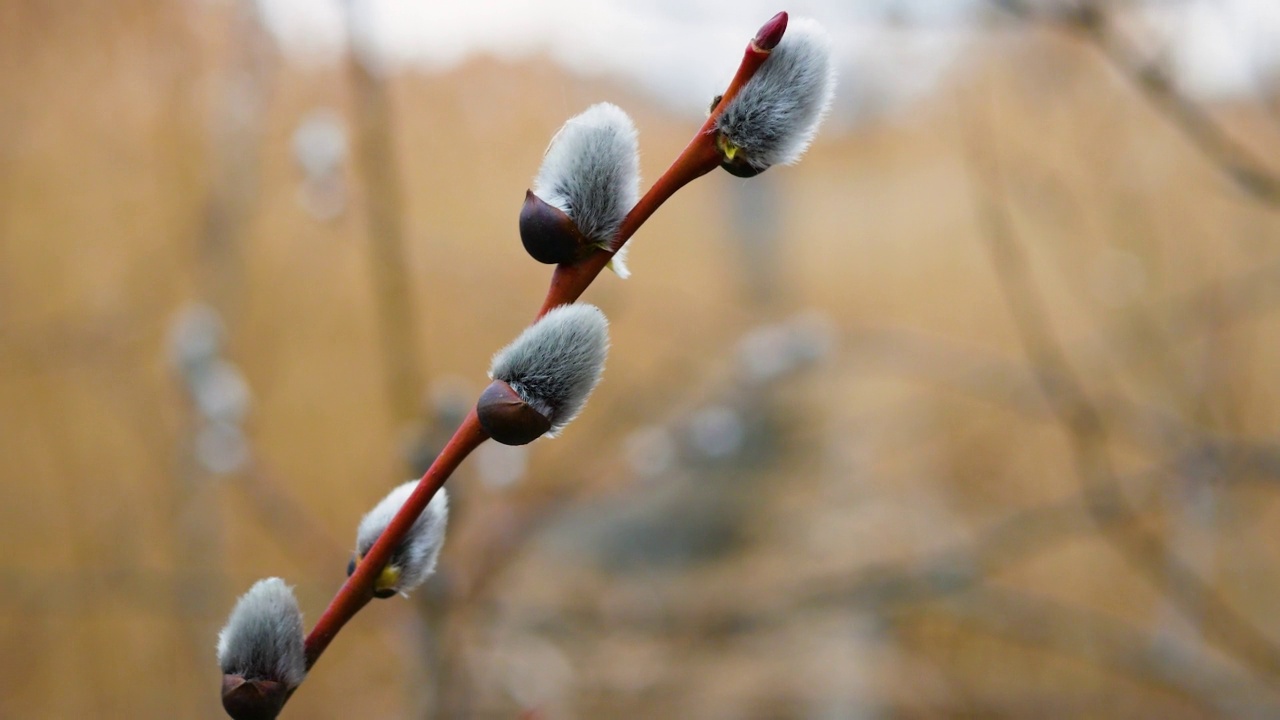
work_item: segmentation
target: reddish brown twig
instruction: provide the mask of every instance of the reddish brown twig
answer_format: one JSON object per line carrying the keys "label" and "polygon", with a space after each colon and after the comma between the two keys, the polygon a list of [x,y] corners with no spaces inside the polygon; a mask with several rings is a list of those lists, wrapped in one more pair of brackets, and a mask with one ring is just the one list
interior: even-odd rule
{"label": "reddish brown twig", "polygon": [[477,420],[476,413],[472,410],[422,478],[418,485],[378,540],[358,564],[319,619],[306,639],[307,668],[313,665],[343,625],[372,599],[375,577],[387,564],[395,548],[403,539],[432,498],[453,472],[470,453],[488,438]]}
{"label": "reddish brown twig", "polygon": [[[307,668],[311,668],[343,626],[372,599],[376,577],[432,498],[466,457],[488,438],[473,409],[422,478],[413,493],[334,597],[306,639]],[[616,247],[620,248],[667,199],[689,182],[708,173],[720,164],[721,157],[714,140],[714,128],[720,112],[758,70],[785,33],[788,15],[781,11],[764,25],[748,45],[738,71],[713,112],[681,154],[630,211],[620,228]],[[615,254],[601,249],[576,265],[558,265],[538,318],[556,306],[576,301]]]}

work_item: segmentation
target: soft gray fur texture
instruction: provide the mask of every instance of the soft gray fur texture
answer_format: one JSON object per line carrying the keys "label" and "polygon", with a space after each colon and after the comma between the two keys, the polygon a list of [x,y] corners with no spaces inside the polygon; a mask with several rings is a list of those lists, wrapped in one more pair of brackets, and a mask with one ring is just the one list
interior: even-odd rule
{"label": "soft gray fur texture", "polygon": [[551,422],[551,428],[546,437],[553,437],[579,413],[602,375],[608,349],[608,321],[597,307],[587,304],[569,304],[554,308],[511,343],[494,355],[489,374],[491,378],[505,381],[527,403]]}
{"label": "soft gray fur texture", "polygon": [[830,105],[835,85],[835,75],[830,40],[825,31],[812,19],[791,20],[782,40],[754,76],[742,89],[718,119],[717,130],[740,149],[747,162],[760,171],[777,164],[790,164],[798,161],[809,145]]}
{"label": "soft gray fur texture", "polygon": [[[399,582],[393,589],[403,595],[424,583],[434,571],[444,542],[448,516],[448,499],[446,490],[441,488],[428,504],[400,545],[393,551],[388,564],[400,571]],[[362,518],[357,531],[357,554],[362,557],[369,551],[414,490],[419,481],[414,480],[402,484],[394,489]]]}
{"label": "soft gray fur texture", "polygon": [[242,676],[246,679],[264,679],[279,682],[291,688],[300,684],[306,675],[306,666],[302,615],[292,589],[282,579],[274,577],[258,581],[239,599],[218,639],[217,654],[222,673]]}
{"label": "soft gray fur texture", "polygon": [[590,241],[612,251],[620,224],[639,198],[638,131],[625,111],[610,103],[599,103],[567,121],[550,142],[534,184],[533,192],[545,202],[565,212]]}

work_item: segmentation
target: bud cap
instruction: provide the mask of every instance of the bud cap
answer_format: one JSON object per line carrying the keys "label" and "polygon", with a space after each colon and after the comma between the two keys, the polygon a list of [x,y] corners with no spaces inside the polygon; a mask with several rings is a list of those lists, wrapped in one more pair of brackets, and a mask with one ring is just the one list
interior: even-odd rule
{"label": "bud cap", "polygon": [[578,262],[595,251],[597,246],[586,239],[569,216],[562,210],[545,202],[531,190],[527,193],[519,218],[519,229],[522,242],[529,255],[539,262],[547,264],[570,264]]}
{"label": "bud cap", "polygon": [[501,380],[494,380],[482,393],[476,404],[477,418],[481,426],[490,437],[501,444],[512,446],[525,445],[543,435],[551,428],[550,421],[521,398],[510,385]]}

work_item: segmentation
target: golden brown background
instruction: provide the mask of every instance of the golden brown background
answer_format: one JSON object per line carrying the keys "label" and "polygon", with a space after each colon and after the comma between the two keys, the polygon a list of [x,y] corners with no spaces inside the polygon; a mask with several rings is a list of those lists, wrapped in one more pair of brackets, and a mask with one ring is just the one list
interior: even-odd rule
{"label": "golden brown background", "polygon": [[[747,182],[718,172],[682,191],[635,237],[630,281],[605,274],[586,296],[611,317],[613,348],[603,386],[564,438],[532,444],[527,456],[488,447],[450,482],[455,505],[441,573],[417,598],[374,603],[343,632],[296,695],[283,717],[796,718],[963,717],[1274,717],[1280,713],[1280,552],[1276,482],[1280,477],[1280,321],[1280,87],[1260,76],[1256,94],[1217,103],[1189,98],[1164,74],[1140,24],[1124,13],[1021,12],[976,17],[975,40],[926,95],[890,113],[834,117],[802,163]],[[695,107],[678,114],[621,80],[577,78],[545,59],[474,59],[445,74],[295,62],[276,45],[247,4],[137,0],[69,4],[14,0],[0,5],[0,718],[220,718],[214,639],[236,596],[260,576],[284,576],[313,620],[341,581],[358,517],[446,437],[458,407],[481,389],[489,356],[530,321],[550,274],[519,249],[515,216],[547,140],[565,118],[602,99],[624,105],[640,127],[644,177],[656,178],[699,123]],[[224,393],[251,390],[250,410],[215,428],[173,352],[177,328],[199,306],[221,318]],[[311,175],[298,161],[298,127],[315,118],[349,150]]]}

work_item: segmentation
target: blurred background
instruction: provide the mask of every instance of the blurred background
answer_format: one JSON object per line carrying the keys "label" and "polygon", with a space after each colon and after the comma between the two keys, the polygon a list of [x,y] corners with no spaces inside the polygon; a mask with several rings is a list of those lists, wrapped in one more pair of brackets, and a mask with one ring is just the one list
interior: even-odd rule
{"label": "blurred background", "polygon": [[564,437],[518,449],[484,446],[452,480],[450,533],[439,575],[416,597],[374,603],[344,630],[290,704],[284,717],[515,718],[1280,717],[1280,342],[1280,7],[1271,0],[805,0],[788,5],[690,0],[421,3],[410,0],[138,0],[75,4],[12,0],[0,4],[0,634],[0,718],[221,718],[214,638],[237,596],[260,576],[286,577],[312,622],[342,581],[358,518],[394,485],[422,472],[484,385],[488,358],[530,321],[551,273],[521,251],[515,218],[548,140],[566,118],[601,100],[626,107],[639,126],[645,179],[656,178],[696,129],[758,26],[779,9],[819,18],[833,34],[840,67],[836,107],[804,162],[745,181],[718,171],[676,195],[634,238],[630,281],[605,273],[585,296],[612,319],[613,348],[603,385]]}

